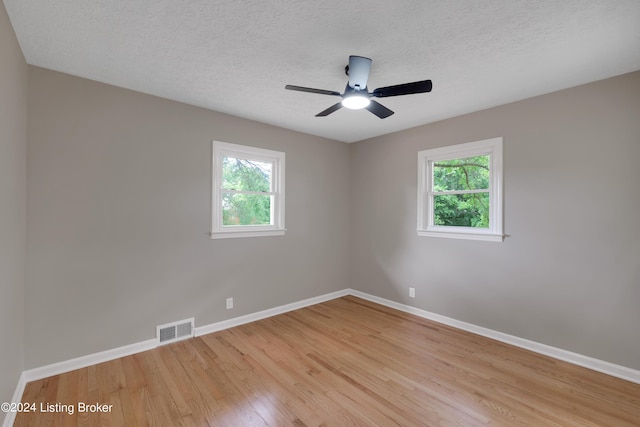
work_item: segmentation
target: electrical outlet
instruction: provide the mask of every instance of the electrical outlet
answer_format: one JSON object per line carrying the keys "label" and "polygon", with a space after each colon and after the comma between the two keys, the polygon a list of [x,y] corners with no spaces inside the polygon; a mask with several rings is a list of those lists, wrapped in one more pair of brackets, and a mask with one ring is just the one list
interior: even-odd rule
{"label": "electrical outlet", "polygon": [[415,298],[415,288],[411,287],[409,289],[409,295],[411,298]]}
{"label": "electrical outlet", "polygon": [[227,298],[226,301],[226,309],[232,309],[233,307],[233,298]]}

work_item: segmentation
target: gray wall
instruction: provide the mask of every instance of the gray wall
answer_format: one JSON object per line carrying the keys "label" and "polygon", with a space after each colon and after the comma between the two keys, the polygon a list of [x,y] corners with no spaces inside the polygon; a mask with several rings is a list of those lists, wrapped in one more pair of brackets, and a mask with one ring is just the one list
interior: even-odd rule
{"label": "gray wall", "polygon": [[[348,215],[349,145],[262,124],[30,66],[29,82],[28,259],[27,263],[25,365],[32,368],[153,338],[156,325],[195,316],[196,327],[338,290],[348,287]],[[209,239],[211,139],[286,151],[286,236],[213,240]],[[235,309],[225,310],[225,298],[234,297]]]}
{"label": "gray wall", "polygon": [[[27,112],[27,67],[6,12],[4,4],[0,1],[0,402],[10,401],[23,368],[24,302],[25,265],[26,253],[25,249],[26,233],[25,225],[26,209]],[[0,421],[4,418],[4,414],[0,413]]]}
{"label": "gray wall", "polygon": [[[360,290],[450,317],[640,370],[640,189],[640,72],[638,72],[364,141],[351,145],[351,286]],[[417,152],[424,149],[479,140],[498,136],[504,136],[505,231],[509,236],[501,243],[416,237]],[[416,287],[416,299],[408,299],[408,287]]]}

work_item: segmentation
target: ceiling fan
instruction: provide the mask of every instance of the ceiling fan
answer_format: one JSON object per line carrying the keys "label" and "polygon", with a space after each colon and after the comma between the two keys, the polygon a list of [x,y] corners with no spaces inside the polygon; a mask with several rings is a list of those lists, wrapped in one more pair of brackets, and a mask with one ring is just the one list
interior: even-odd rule
{"label": "ceiling fan", "polygon": [[345,72],[349,78],[343,94],[333,91],[290,85],[286,85],[284,89],[318,94],[342,97],[342,101],[335,104],[315,116],[324,117],[344,107],[351,109],[360,109],[365,108],[383,120],[395,112],[370,98],[379,98],[429,92],[433,89],[431,80],[426,80],[378,88],[369,93],[367,86],[367,82],[372,62],[369,58],[351,55],[349,59],[349,63],[345,68]]}

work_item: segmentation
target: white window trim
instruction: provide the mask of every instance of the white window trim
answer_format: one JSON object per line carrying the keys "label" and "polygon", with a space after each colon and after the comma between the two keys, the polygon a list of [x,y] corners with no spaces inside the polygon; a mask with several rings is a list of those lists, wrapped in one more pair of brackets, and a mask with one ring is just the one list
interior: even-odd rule
{"label": "white window trim", "polygon": [[[503,137],[499,137],[490,139],[444,147],[420,151],[418,155],[418,217],[417,232],[418,236],[437,237],[502,242],[504,238],[503,229],[503,200],[502,157]],[[490,228],[456,227],[434,225],[432,184],[433,174],[433,163],[437,161],[476,156],[490,154],[490,175],[489,192],[490,196],[489,209],[489,222]]]}
{"label": "white window trim", "polygon": [[[212,145],[212,188],[211,221],[210,235],[212,239],[272,236],[284,235],[286,230],[285,225],[285,153],[271,150],[223,142],[213,140]],[[266,162],[273,164],[272,179],[272,193],[274,201],[271,207],[272,211],[273,225],[256,225],[222,226],[222,160],[224,156],[244,158]]]}

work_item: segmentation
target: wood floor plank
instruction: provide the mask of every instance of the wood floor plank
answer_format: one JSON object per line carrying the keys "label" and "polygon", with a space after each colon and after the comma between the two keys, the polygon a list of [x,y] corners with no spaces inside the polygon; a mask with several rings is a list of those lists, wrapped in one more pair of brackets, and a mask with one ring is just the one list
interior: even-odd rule
{"label": "wood floor plank", "polygon": [[288,426],[515,426],[604,426],[627,427],[640,425],[640,385],[612,377],[354,297],[348,296],[204,336],[164,346],[145,352],[29,383],[25,388],[23,402],[41,404],[103,403],[113,405],[112,412],[67,414],[48,412],[23,413],[17,414],[15,426]]}

